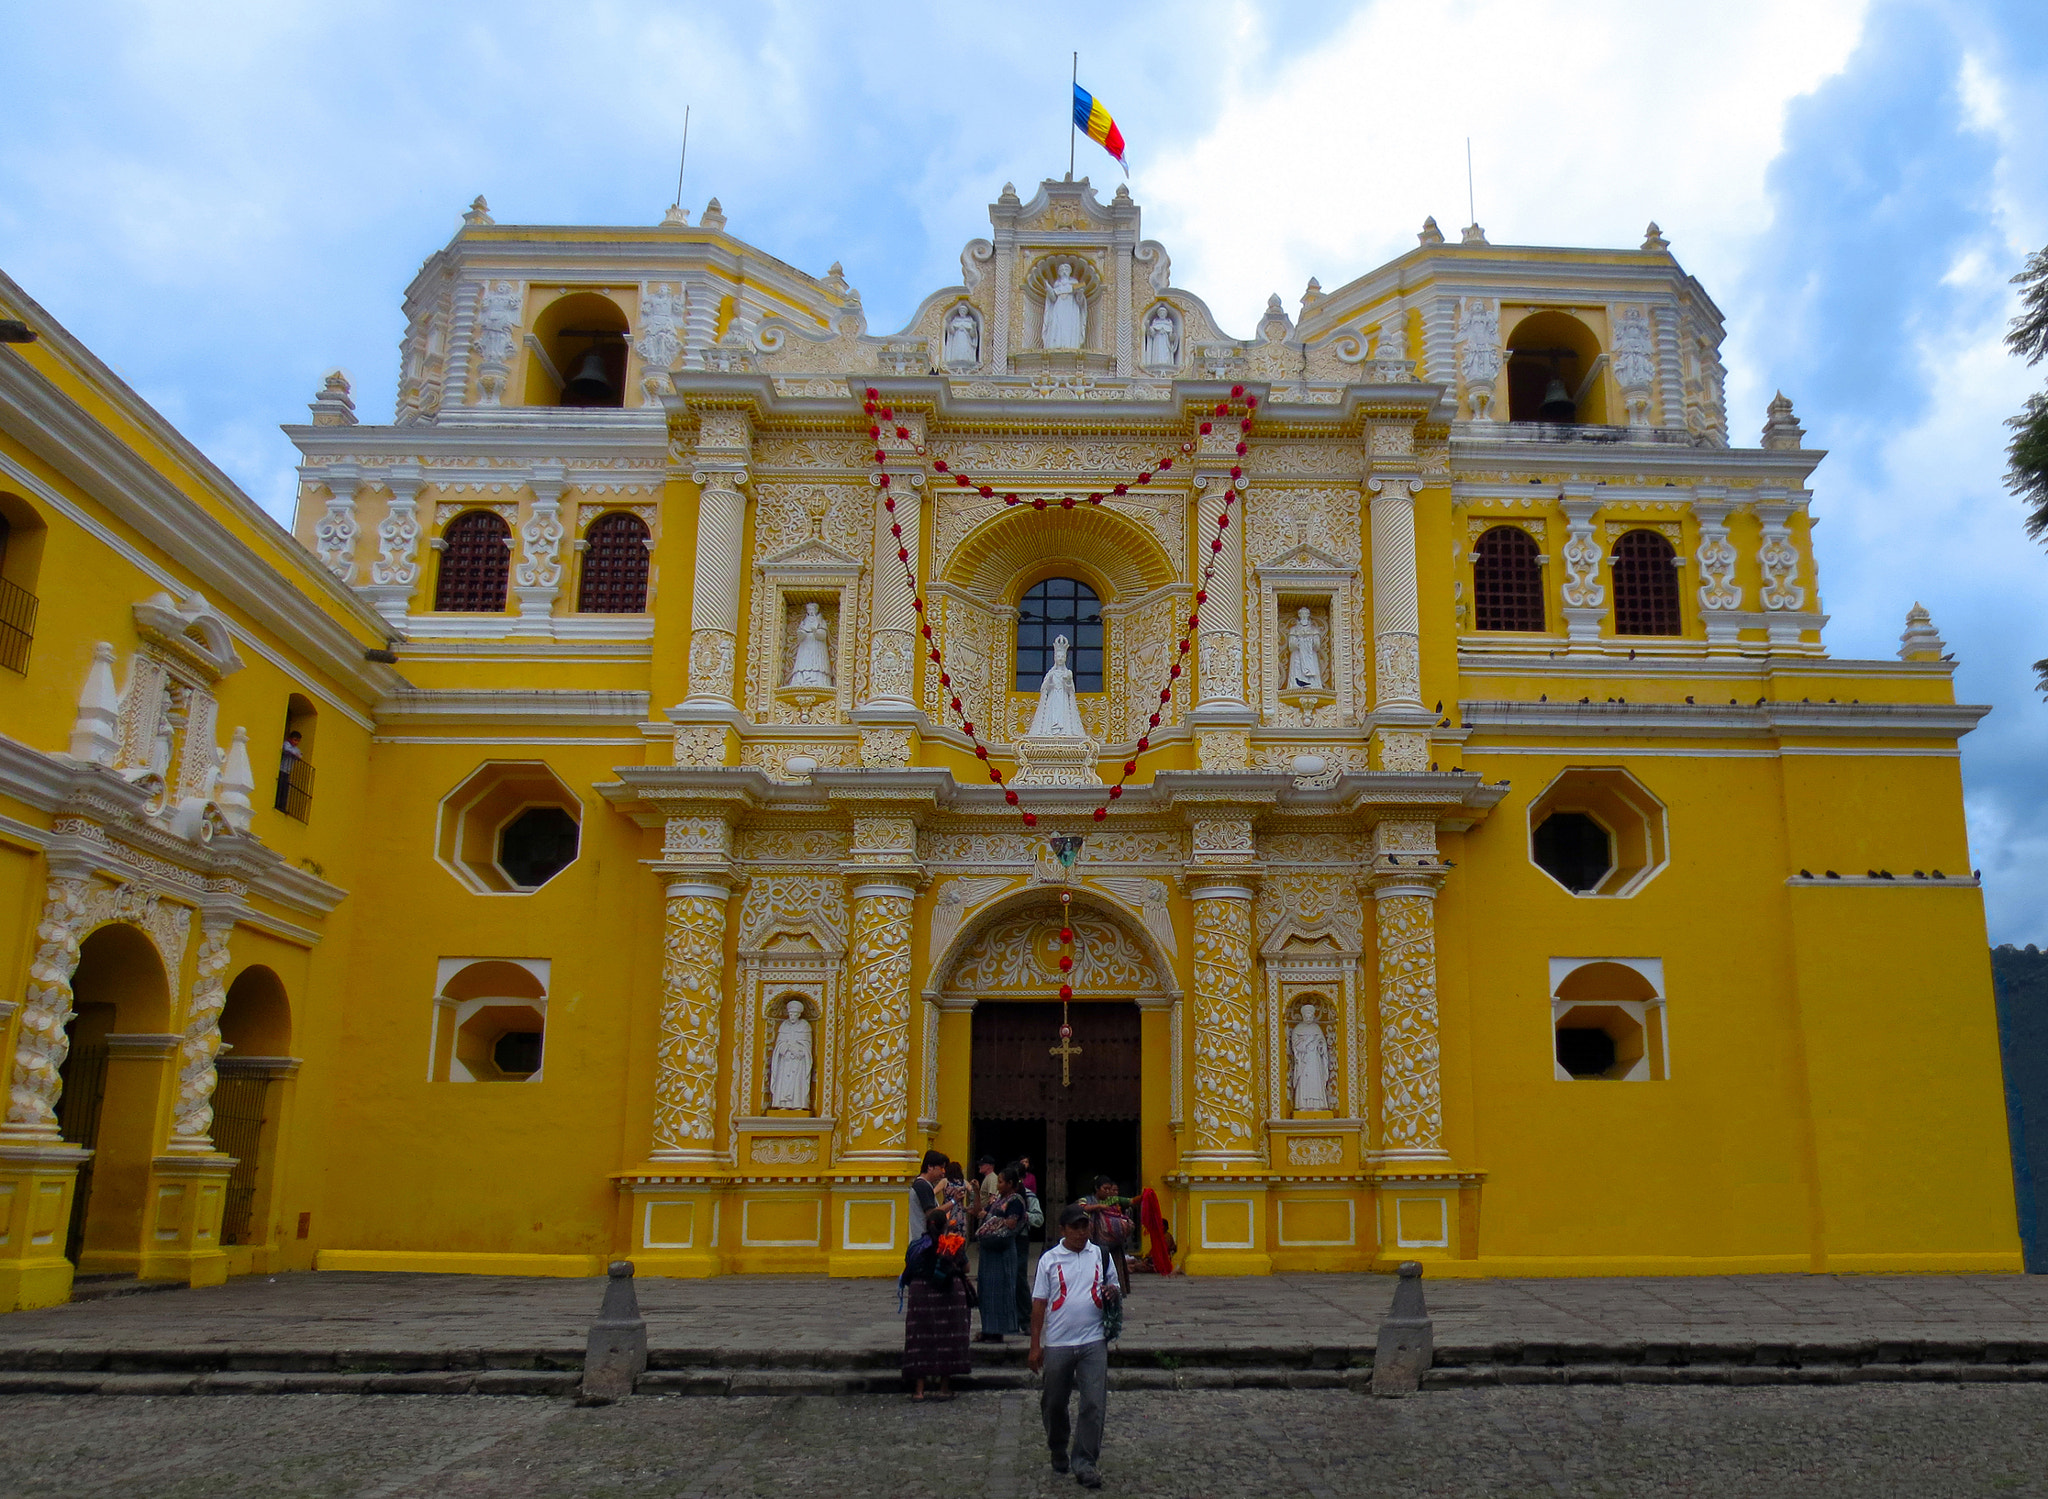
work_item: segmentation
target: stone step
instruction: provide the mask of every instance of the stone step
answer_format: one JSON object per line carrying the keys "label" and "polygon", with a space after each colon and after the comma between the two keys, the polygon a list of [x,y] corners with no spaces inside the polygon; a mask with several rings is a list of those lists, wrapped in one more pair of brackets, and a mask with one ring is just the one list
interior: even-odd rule
{"label": "stone step", "polygon": [[181,1280],[141,1280],[131,1275],[98,1275],[74,1276],[69,1300],[74,1303],[105,1300],[117,1297],[188,1289],[188,1282]]}

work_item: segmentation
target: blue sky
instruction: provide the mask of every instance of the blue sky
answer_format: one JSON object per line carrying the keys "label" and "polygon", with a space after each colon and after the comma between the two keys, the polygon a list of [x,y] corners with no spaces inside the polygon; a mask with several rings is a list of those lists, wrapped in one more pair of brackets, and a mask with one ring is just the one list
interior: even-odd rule
{"label": "blue sky", "polygon": [[[1064,171],[1069,50],[1130,141],[1133,189],[1181,284],[1206,297],[1229,330],[1248,335],[1270,291],[1293,303],[1311,274],[1332,287],[1401,251],[1427,213],[1450,229],[1466,221],[1465,137],[1472,137],[1477,213],[1495,243],[1635,244],[1653,218],[1728,316],[1731,428],[1752,442],[1774,388],[1793,396],[1810,443],[1832,451],[1815,478],[1822,599],[1836,656],[1890,656],[1909,605],[1924,601],[1959,658],[1958,695],[1996,710],[1964,745],[1973,860],[1984,869],[1992,940],[2048,943],[2048,718],[2028,665],[2048,653],[2048,552],[2026,541],[2003,478],[2004,418],[2048,378],[2003,354],[2011,273],[2048,231],[2048,27],[2039,0],[1726,0],[1716,5],[1570,0],[1089,7],[1069,34],[1011,7],[499,3],[492,6],[74,3],[0,13],[11,87],[0,93],[0,264],[276,514],[290,507],[292,450],[281,436],[331,366],[349,370],[364,419],[389,419],[403,285],[480,191],[502,222],[653,223],[671,198],[684,105],[692,106],[688,208],[717,194],[737,235],[814,273],[841,260],[877,330],[897,326],[926,291],[951,281],[999,186]],[[1084,142],[1080,169],[1107,184],[1117,169]]]}

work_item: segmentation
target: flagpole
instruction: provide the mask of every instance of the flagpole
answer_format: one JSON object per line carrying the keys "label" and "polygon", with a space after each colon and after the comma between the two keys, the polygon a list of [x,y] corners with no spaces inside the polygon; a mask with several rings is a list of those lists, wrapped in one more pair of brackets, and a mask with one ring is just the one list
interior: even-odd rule
{"label": "flagpole", "polygon": [[678,184],[676,192],[675,204],[679,209],[684,183],[684,175],[687,159],[687,143],[689,127],[690,106],[686,105],[686,110],[678,177]]}
{"label": "flagpole", "polygon": [[[1070,158],[1067,180],[1072,181],[1075,162],[1076,126],[1073,116],[1071,90],[1068,105],[1068,112],[1070,127]],[[1073,52],[1073,70],[1071,82],[1074,89],[1078,89],[1078,51]]]}

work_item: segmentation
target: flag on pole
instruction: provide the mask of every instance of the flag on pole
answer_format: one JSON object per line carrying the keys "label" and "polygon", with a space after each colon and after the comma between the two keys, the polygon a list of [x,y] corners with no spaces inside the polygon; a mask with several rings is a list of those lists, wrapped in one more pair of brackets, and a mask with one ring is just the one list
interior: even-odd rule
{"label": "flag on pole", "polygon": [[1124,139],[1119,128],[1107,109],[1087,91],[1074,84],[1073,124],[1105,149],[1120,165],[1128,176]]}

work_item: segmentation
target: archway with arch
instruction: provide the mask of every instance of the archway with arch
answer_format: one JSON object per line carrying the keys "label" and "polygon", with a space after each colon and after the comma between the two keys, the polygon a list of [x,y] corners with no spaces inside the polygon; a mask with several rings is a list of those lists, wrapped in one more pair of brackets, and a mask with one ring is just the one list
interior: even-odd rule
{"label": "archway with arch", "polygon": [[[1141,1133],[1148,1091],[1168,1081],[1144,1075],[1146,1011],[1164,1022],[1177,992],[1168,955],[1138,915],[1101,892],[1078,888],[1064,914],[1057,888],[1037,885],[1016,892],[981,913],[952,939],[934,967],[938,1000],[943,1009],[970,1010],[969,1159],[1030,1157],[1047,1210],[1090,1191],[1097,1171],[1110,1175],[1129,1194],[1145,1177]],[[1063,1009],[1072,1036],[1061,1036],[1060,959],[1062,921],[1074,931],[1073,1002]]]}
{"label": "archway with arch", "polygon": [[79,1168],[65,1253],[80,1272],[136,1273],[140,1264],[150,1174],[164,1094],[172,1081],[171,984],[158,947],[145,932],[124,923],[110,923],[85,936],[71,980],[73,1016],[65,1028],[69,1045],[59,1076],[58,1123],[65,1140],[94,1152]]}
{"label": "archway with arch", "polygon": [[212,1137],[216,1147],[237,1160],[227,1182],[220,1240],[223,1246],[252,1246],[269,1242],[276,1161],[286,1103],[285,1092],[299,1065],[291,1053],[293,1032],[290,1001],[282,978],[268,966],[251,963],[230,982],[219,1022],[222,1044],[216,1067]]}

